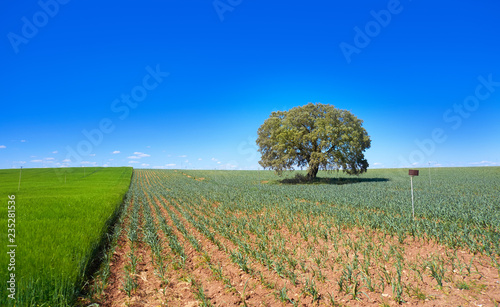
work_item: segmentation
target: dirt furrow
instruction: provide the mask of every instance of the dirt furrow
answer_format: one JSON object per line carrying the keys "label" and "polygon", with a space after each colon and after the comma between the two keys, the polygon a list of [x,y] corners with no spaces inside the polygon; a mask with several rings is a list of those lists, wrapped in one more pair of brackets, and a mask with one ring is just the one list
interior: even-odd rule
{"label": "dirt furrow", "polygon": [[[242,298],[245,298],[245,303],[251,306],[274,306],[282,304],[276,298],[273,291],[265,287],[261,282],[259,277],[245,272],[231,261],[230,257],[222,251],[214,244],[204,236],[194,227],[172,206],[167,201],[163,199],[164,203],[176,214],[190,234],[196,237],[202,248],[207,254],[210,259],[210,265],[214,266],[221,271],[221,279],[227,278],[226,283],[222,289],[210,285],[208,289],[208,293],[214,293],[215,300],[211,303],[221,305],[233,306],[236,304],[228,304],[216,298],[223,288],[235,288],[234,292],[239,298],[237,305],[244,302]],[[237,249],[231,242],[224,242],[229,249]],[[164,214],[169,214],[165,208]],[[213,272],[209,273],[213,276]],[[228,283],[232,284],[229,287]]]}
{"label": "dirt furrow", "polygon": [[[295,286],[289,281],[284,279],[268,268],[256,261],[252,261],[249,257],[250,262],[251,272],[246,273],[233,263],[230,256],[220,249],[188,222],[175,207],[169,204],[169,208],[182,218],[185,226],[189,228],[189,232],[195,234],[202,244],[205,250],[208,250],[213,262],[227,263],[224,267],[224,272],[233,280],[235,284],[241,287],[248,281],[247,289],[252,289],[248,294],[246,302],[253,306],[266,305],[284,305],[278,298],[281,290],[286,287],[288,300],[283,297],[283,302],[290,303],[293,301],[296,303],[300,302],[307,305],[312,303],[311,297],[303,297],[299,282]],[[229,251],[238,251],[238,246],[221,235],[214,233],[215,238],[221,242],[227,247]]]}
{"label": "dirt furrow", "polygon": [[[116,248],[111,261],[110,262],[110,275],[104,292],[102,301],[99,303],[103,306],[121,306],[120,302],[125,302],[127,298],[125,293],[122,291],[124,278],[123,277],[128,259],[128,255],[131,249],[127,237],[127,229],[130,223],[130,214],[133,209],[133,205],[130,205],[127,212],[122,212],[125,216],[121,234],[118,239]],[[132,199],[130,203],[134,203]]]}

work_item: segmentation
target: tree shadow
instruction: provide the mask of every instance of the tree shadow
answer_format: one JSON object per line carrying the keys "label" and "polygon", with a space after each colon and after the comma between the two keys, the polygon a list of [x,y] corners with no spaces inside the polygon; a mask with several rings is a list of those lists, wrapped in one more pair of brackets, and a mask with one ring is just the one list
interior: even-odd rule
{"label": "tree shadow", "polygon": [[308,180],[305,176],[297,176],[293,178],[286,178],[278,181],[277,183],[294,185],[295,184],[324,184],[339,185],[360,183],[371,182],[387,182],[391,180],[387,178],[368,178],[360,177],[344,178],[346,177],[340,178],[322,178],[318,177],[312,180]]}

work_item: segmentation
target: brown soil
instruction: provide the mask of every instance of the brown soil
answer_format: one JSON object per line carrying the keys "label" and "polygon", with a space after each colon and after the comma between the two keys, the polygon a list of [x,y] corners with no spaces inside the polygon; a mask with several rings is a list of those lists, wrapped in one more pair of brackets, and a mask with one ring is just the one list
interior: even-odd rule
{"label": "brown soil", "polygon": [[[431,241],[419,239],[406,239],[403,243],[399,243],[397,238],[392,238],[379,232],[361,229],[342,229],[342,237],[348,237],[353,243],[358,243],[363,236],[371,237],[373,242],[384,245],[380,250],[388,253],[390,248],[400,250],[400,254],[405,263],[401,279],[406,291],[402,298],[408,303],[417,305],[430,306],[470,305],[474,304],[488,306],[500,301],[500,280],[498,270],[491,265],[491,259],[483,255],[474,255],[464,250],[453,251],[448,248]],[[285,250],[294,252],[297,259],[301,259],[309,269],[303,270],[303,276],[307,278],[321,270],[325,282],[317,284],[318,293],[322,293],[323,302],[327,295],[338,288],[337,282],[341,277],[343,268],[342,263],[333,262],[334,255],[343,255],[348,249],[342,246],[336,251],[331,247],[331,243],[318,238],[313,244],[308,243],[299,235],[291,233],[288,229],[283,228],[278,231],[270,231],[268,235],[273,238],[278,237],[286,238]],[[352,298],[352,294],[336,293],[335,300],[340,303],[350,305],[379,305],[383,304],[396,305],[391,285],[387,284],[383,287],[371,292],[366,289],[360,290],[368,294],[361,294],[356,301]],[[426,263],[437,259],[441,259],[446,272],[442,287],[438,285]],[[323,259],[318,267],[313,259],[318,258],[319,254],[317,250],[310,255],[306,252],[311,245],[322,247],[330,245],[325,251],[329,256],[327,260]],[[393,256],[382,264],[392,276],[396,276],[396,260]],[[379,263],[373,261],[370,267],[370,277],[376,280],[378,273],[383,271]],[[342,257],[341,261],[346,264],[354,259],[352,254],[347,257]],[[407,268],[413,266],[422,268],[419,274]],[[250,241],[255,248],[255,235],[249,233]],[[363,255],[356,255],[361,263],[364,259]],[[468,273],[466,268],[470,263],[472,273]],[[332,267],[337,267],[332,270],[327,269]],[[240,212],[234,214],[240,216]],[[299,282],[299,286],[305,284]],[[458,289],[465,287],[469,289]]]}
{"label": "brown soil", "polygon": [[[183,216],[184,205],[158,195],[147,196],[145,206],[149,206],[157,229],[161,229],[155,205],[160,208],[159,214],[164,217],[186,254],[185,263],[179,267],[179,257],[171,250],[168,236],[162,231],[158,232],[163,250],[162,257],[168,265],[166,276],[169,282],[165,284],[156,273],[153,251],[142,239],[142,230],[135,251],[139,261],[137,266],[138,288],[129,298],[122,287],[131,248],[124,230],[121,235],[111,265],[111,274],[103,296],[94,300],[102,306],[203,306],[198,291],[201,287],[206,298],[214,306],[291,306],[293,301],[297,306],[332,306],[331,297],[338,306],[398,306],[395,289],[399,278],[402,289],[402,305],[415,306],[497,306],[500,301],[500,272],[492,263],[492,258],[460,249],[453,250],[428,239],[407,238],[401,242],[397,238],[370,229],[338,227],[329,230],[327,237],[315,236],[306,237],[303,230],[328,228],[319,219],[296,216],[290,225],[279,225],[274,229],[265,229],[265,235],[248,230],[239,231],[236,221],[241,220],[260,222],[276,218],[278,213],[264,210],[252,215],[244,211],[223,211],[232,223],[226,226],[232,231],[225,237],[216,230],[217,222],[206,226],[221,245],[217,246]],[[238,245],[239,240],[248,244],[254,250],[259,250],[264,244],[263,238],[268,238],[266,245],[270,259],[274,262],[281,263],[298,277],[294,285],[287,276],[278,274],[275,267],[266,265],[247,254],[249,270],[245,272],[233,260],[231,253],[244,252]],[[200,223],[205,219],[216,222],[222,206],[200,199],[199,203],[191,204],[195,214],[191,217]],[[175,214],[186,230],[198,243],[200,247],[197,251],[188,238],[176,226],[168,211]],[[159,177],[138,177],[146,192],[149,185],[161,186]],[[432,271],[432,264],[445,271],[441,286]],[[340,290],[339,281],[344,278],[349,267],[353,268],[351,280]],[[314,287],[318,294],[318,300],[314,301],[313,295],[305,290],[310,281],[314,281]],[[281,302],[279,298],[280,292],[285,286],[287,290],[288,302]],[[283,261],[284,256],[298,261],[294,266]],[[360,286],[358,295],[353,295],[356,280]],[[370,280],[374,289],[368,289],[366,280]],[[127,217],[124,228],[129,226]],[[144,220],[141,212],[140,222]],[[205,178],[196,178],[199,182]]]}
{"label": "brown soil", "polygon": [[[196,237],[203,247],[203,250],[207,252],[213,264],[224,264],[222,269],[225,276],[230,280],[232,285],[241,298],[245,293],[245,303],[251,306],[270,305],[279,305],[279,303],[269,290],[264,287],[257,276],[257,272],[262,272],[264,277],[268,280],[273,279],[275,284],[278,279],[258,264],[252,264],[252,271],[248,273],[244,272],[242,269],[232,262],[229,255],[220,249],[214,244],[200,233],[183,218],[182,221],[187,230]],[[216,237],[228,250],[236,252],[237,248],[232,242],[216,234]],[[243,298],[237,302],[236,307],[243,303]],[[169,207],[180,216],[182,216],[175,208]],[[214,296],[214,305],[218,299]],[[217,293],[220,292],[220,289],[213,292]]]}

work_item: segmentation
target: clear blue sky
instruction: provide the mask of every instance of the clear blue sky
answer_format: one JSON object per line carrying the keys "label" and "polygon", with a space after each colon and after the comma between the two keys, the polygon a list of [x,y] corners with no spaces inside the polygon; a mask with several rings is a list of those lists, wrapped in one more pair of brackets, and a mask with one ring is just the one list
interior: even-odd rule
{"label": "clear blue sky", "polygon": [[365,153],[371,167],[396,167],[436,165],[447,166],[500,165],[500,42],[498,38],[500,5],[497,1],[393,1],[273,1],[253,0],[161,1],[18,1],[6,0],[0,11],[0,81],[2,92],[0,131],[0,168],[96,165],[175,168],[233,169],[256,169],[259,158],[255,143],[257,129],[272,112],[314,102],[328,103],[349,110],[362,119],[372,141],[372,147]]}

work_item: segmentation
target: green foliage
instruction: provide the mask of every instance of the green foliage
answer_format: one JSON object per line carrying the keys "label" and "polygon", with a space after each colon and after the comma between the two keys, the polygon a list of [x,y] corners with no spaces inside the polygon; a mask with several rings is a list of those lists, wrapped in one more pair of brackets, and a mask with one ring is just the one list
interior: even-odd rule
{"label": "green foliage", "polygon": [[304,287],[302,290],[303,294],[312,296],[313,302],[314,302],[320,299],[320,295],[315,284],[314,279],[312,279],[306,278],[305,282]]}
{"label": "green foliage", "polygon": [[[116,217],[120,205],[129,186],[133,168],[96,168],[85,168],[85,177],[83,168],[51,169],[22,169],[21,189],[18,191],[19,170],[0,170],[0,196],[6,200],[8,195],[16,194],[16,237],[17,249],[16,258],[17,306],[37,305],[60,306],[72,306],[84,283],[85,275],[91,268],[92,262],[101,246],[106,240],[106,234],[111,223]],[[6,237],[2,236],[1,244],[0,263],[4,264],[8,262],[5,250],[7,244]],[[8,305],[6,287],[0,287],[0,305],[4,306]],[[7,206],[0,206],[0,224],[7,225]],[[0,265],[0,276],[8,276],[6,265]]]}
{"label": "green foliage", "polygon": [[[261,180],[273,180],[273,173],[266,171],[189,171],[190,176],[209,178],[203,181],[197,181],[171,171],[163,172],[169,182],[170,194],[178,198],[189,199],[205,198],[207,201],[221,203],[214,213],[224,216],[236,211],[247,212],[241,219],[234,220],[235,225],[246,220],[245,229],[254,223],[261,225],[266,222],[268,228],[273,229],[276,224],[297,223],[290,220],[293,216],[318,217],[340,229],[346,226],[360,226],[376,229],[403,239],[407,237],[430,238],[450,246],[465,248],[473,252],[500,255],[500,208],[498,202],[500,194],[494,183],[500,174],[500,167],[485,167],[481,168],[437,168],[431,170],[432,187],[426,175],[413,178],[415,191],[415,220],[408,222],[411,215],[411,206],[409,190],[409,180],[406,169],[370,170],[351,183],[339,185],[334,182],[330,183],[309,185],[295,185],[261,184]],[[310,242],[314,234],[322,230],[305,225],[295,229]],[[252,214],[271,207],[276,213],[273,218],[267,214],[256,219]],[[344,174],[324,174],[320,176],[338,180],[347,179]],[[225,226],[220,232],[225,233],[229,230]],[[397,251],[391,251],[393,255],[399,257]],[[473,267],[467,266],[468,272]],[[317,203],[321,206],[311,205]]]}
{"label": "green foliage", "polygon": [[[487,255],[492,258],[492,268],[498,268],[500,222],[499,191],[494,183],[500,172],[498,167],[481,168],[450,168],[432,169],[432,187],[425,175],[414,178],[416,214],[412,220],[407,170],[370,170],[351,181],[345,173],[321,173],[322,180],[309,185],[262,184],[276,177],[270,171],[212,171],[136,170],[125,200],[125,212],[120,218],[127,221],[121,232],[132,251],[127,253],[127,263],[120,275],[121,287],[126,295],[134,296],[139,286],[138,271],[143,260],[138,248],[150,248],[155,273],[165,286],[169,283],[167,270],[190,271],[192,251],[197,254],[216,279],[221,281],[231,292],[238,292],[222,265],[211,264],[210,250],[204,250],[205,242],[210,242],[231,261],[225,264],[237,267],[277,295],[277,299],[294,304],[298,303],[280,281],[290,282],[290,288],[301,289],[306,300],[335,302],[335,295],[364,301],[369,296],[362,291],[382,291],[389,285],[395,302],[401,303],[410,297],[425,298],[424,294],[407,281],[409,269],[415,272],[415,279],[428,275],[444,288],[454,281],[452,274],[460,274],[468,284],[471,276],[479,273],[475,259],[460,259],[454,253],[444,256],[430,256],[418,263],[408,263],[399,240],[411,245],[412,238],[435,241],[445,245]],[[28,299],[40,305],[63,306],[71,305],[81,286],[82,274],[92,256],[93,242],[99,241],[107,227],[106,223],[114,214],[128,186],[130,171],[107,173],[113,169],[88,169],[85,177],[76,169],[67,176],[67,184],[45,172],[43,184],[29,185],[37,177],[26,171],[18,200],[27,207],[19,208],[19,231],[23,230],[23,247],[35,253],[19,255],[19,269],[32,274],[38,278],[17,284],[24,294],[16,305],[29,305]],[[17,190],[18,172],[0,170],[0,185]],[[110,271],[103,265],[96,289],[102,291]],[[210,303],[203,288],[193,285],[193,290],[202,304]],[[59,227],[35,228],[31,224],[47,219]],[[343,273],[337,281],[328,280],[329,269]],[[330,295],[320,290],[323,283],[336,286],[330,289],[337,292]],[[362,236],[352,236],[350,228],[363,228]],[[45,185],[35,194],[26,193],[37,189],[37,185]],[[295,238],[293,248],[288,240],[290,234]],[[107,263],[112,252],[102,257]],[[117,233],[105,239],[115,241]],[[77,206],[64,206],[76,202],[80,198]],[[25,289],[34,289],[28,295]]]}
{"label": "green foliage", "polygon": [[364,157],[363,152],[370,147],[371,141],[366,131],[362,126],[362,121],[353,115],[350,111],[338,109],[331,105],[318,103],[314,104],[310,103],[304,106],[292,108],[288,111],[281,111],[273,112],[270,116],[258,130],[257,144],[262,157],[259,162],[262,167],[271,169],[280,174],[285,170],[292,170],[296,167],[308,166],[308,178],[312,179],[316,177],[318,170],[337,170],[341,169],[348,174],[359,174],[367,171],[368,163]]}
{"label": "green foliage", "polygon": [[[459,274],[465,279],[479,272],[473,259],[459,259],[453,251],[448,255],[431,255],[419,262],[411,263],[405,257],[404,246],[415,238],[470,250],[491,256],[493,268],[500,250],[498,244],[499,220],[497,200],[500,196],[495,184],[500,168],[483,168],[446,168],[432,170],[433,186],[429,186],[428,178],[422,176],[414,178],[416,218],[412,220],[407,169],[371,170],[350,181],[347,174],[321,173],[323,180],[308,185],[262,184],[275,177],[271,171],[222,171],[136,170],[126,199],[132,200],[127,215],[130,226],[139,228],[138,235],[127,244],[146,243],[152,251],[155,271],[160,272],[161,263],[170,263],[169,268],[190,274],[192,259],[198,259],[227,290],[241,295],[241,304],[245,304],[245,287],[232,281],[225,268],[231,266],[254,278],[253,287],[258,283],[274,293],[278,301],[298,305],[297,290],[302,291],[304,300],[337,305],[335,295],[361,301],[370,300],[368,292],[392,290],[392,297],[396,303],[402,303],[412,297],[429,298],[417,286],[412,287],[410,268],[417,282],[428,274],[445,288],[453,279],[453,274]],[[225,254],[227,262],[222,265],[211,263],[211,249],[205,249],[209,241],[215,249]],[[192,288],[201,304],[207,303],[207,298],[197,285]],[[335,280],[329,280],[328,269],[342,274]],[[328,289],[329,293],[321,290],[323,284],[338,285]],[[130,292],[134,296],[133,280],[128,280]],[[163,232],[163,242],[159,242],[156,232]],[[362,229],[362,233],[352,234],[352,228]],[[131,263],[134,257],[132,252],[129,257]]]}
{"label": "green foliage", "polygon": [[468,290],[470,289],[470,285],[466,282],[465,281],[461,281],[456,284],[456,287],[461,290]]}
{"label": "green foliage", "polygon": [[283,303],[289,303],[287,302],[291,301],[287,294],[288,290],[285,285],[281,290],[276,293],[276,297]]}

